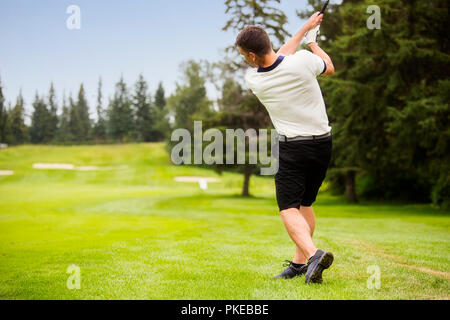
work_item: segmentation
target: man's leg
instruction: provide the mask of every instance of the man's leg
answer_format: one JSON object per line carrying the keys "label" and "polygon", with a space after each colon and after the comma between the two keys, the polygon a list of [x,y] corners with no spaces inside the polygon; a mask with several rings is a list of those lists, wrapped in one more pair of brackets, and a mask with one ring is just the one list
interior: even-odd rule
{"label": "man's leg", "polygon": [[303,255],[303,257],[312,257],[316,253],[317,249],[313,243],[311,233],[312,235],[313,230],[308,223],[307,219],[301,214],[299,209],[294,208],[284,210],[280,213],[284,224],[289,235],[296,245],[299,248]]}
{"label": "man's leg", "polygon": [[[307,207],[305,206],[301,206],[300,209],[300,213],[304,218],[308,224],[310,231],[311,238],[312,238],[314,233],[315,227],[315,220],[314,211],[312,207],[312,206]],[[293,259],[293,262],[297,264],[306,264],[306,260],[309,258],[304,255],[302,250],[296,244],[296,250],[295,255]]]}

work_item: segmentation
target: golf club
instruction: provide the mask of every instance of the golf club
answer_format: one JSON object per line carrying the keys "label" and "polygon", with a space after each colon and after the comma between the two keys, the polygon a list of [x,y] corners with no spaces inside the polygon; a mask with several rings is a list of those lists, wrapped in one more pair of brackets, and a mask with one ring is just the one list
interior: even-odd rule
{"label": "golf club", "polygon": [[324,14],[325,11],[329,3],[329,0],[327,0],[323,6],[320,12],[320,14]]}

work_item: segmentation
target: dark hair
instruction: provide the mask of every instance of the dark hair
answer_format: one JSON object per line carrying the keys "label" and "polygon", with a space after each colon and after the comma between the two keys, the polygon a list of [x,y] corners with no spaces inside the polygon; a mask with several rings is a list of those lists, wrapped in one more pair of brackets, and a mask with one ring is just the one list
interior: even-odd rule
{"label": "dark hair", "polygon": [[271,42],[269,36],[263,28],[259,26],[247,26],[238,34],[235,45],[240,47],[244,50],[248,52],[254,52],[257,56],[261,57],[270,52],[271,48]]}

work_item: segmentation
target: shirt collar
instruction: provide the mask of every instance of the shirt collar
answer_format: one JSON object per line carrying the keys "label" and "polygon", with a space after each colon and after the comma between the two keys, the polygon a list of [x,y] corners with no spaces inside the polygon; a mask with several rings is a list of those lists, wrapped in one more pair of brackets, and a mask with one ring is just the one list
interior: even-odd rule
{"label": "shirt collar", "polygon": [[283,61],[284,57],[285,56],[280,55],[277,59],[271,66],[265,67],[259,67],[257,71],[258,72],[266,72],[270,71],[274,69]]}

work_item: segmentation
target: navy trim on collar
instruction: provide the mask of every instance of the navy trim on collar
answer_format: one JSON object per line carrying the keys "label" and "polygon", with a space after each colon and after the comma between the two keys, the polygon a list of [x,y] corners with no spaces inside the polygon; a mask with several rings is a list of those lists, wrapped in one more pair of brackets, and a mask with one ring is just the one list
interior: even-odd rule
{"label": "navy trim on collar", "polygon": [[283,61],[284,57],[284,56],[279,55],[277,59],[271,66],[267,67],[259,67],[257,71],[258,72],[266,72],[270,71],[274,69]]}

